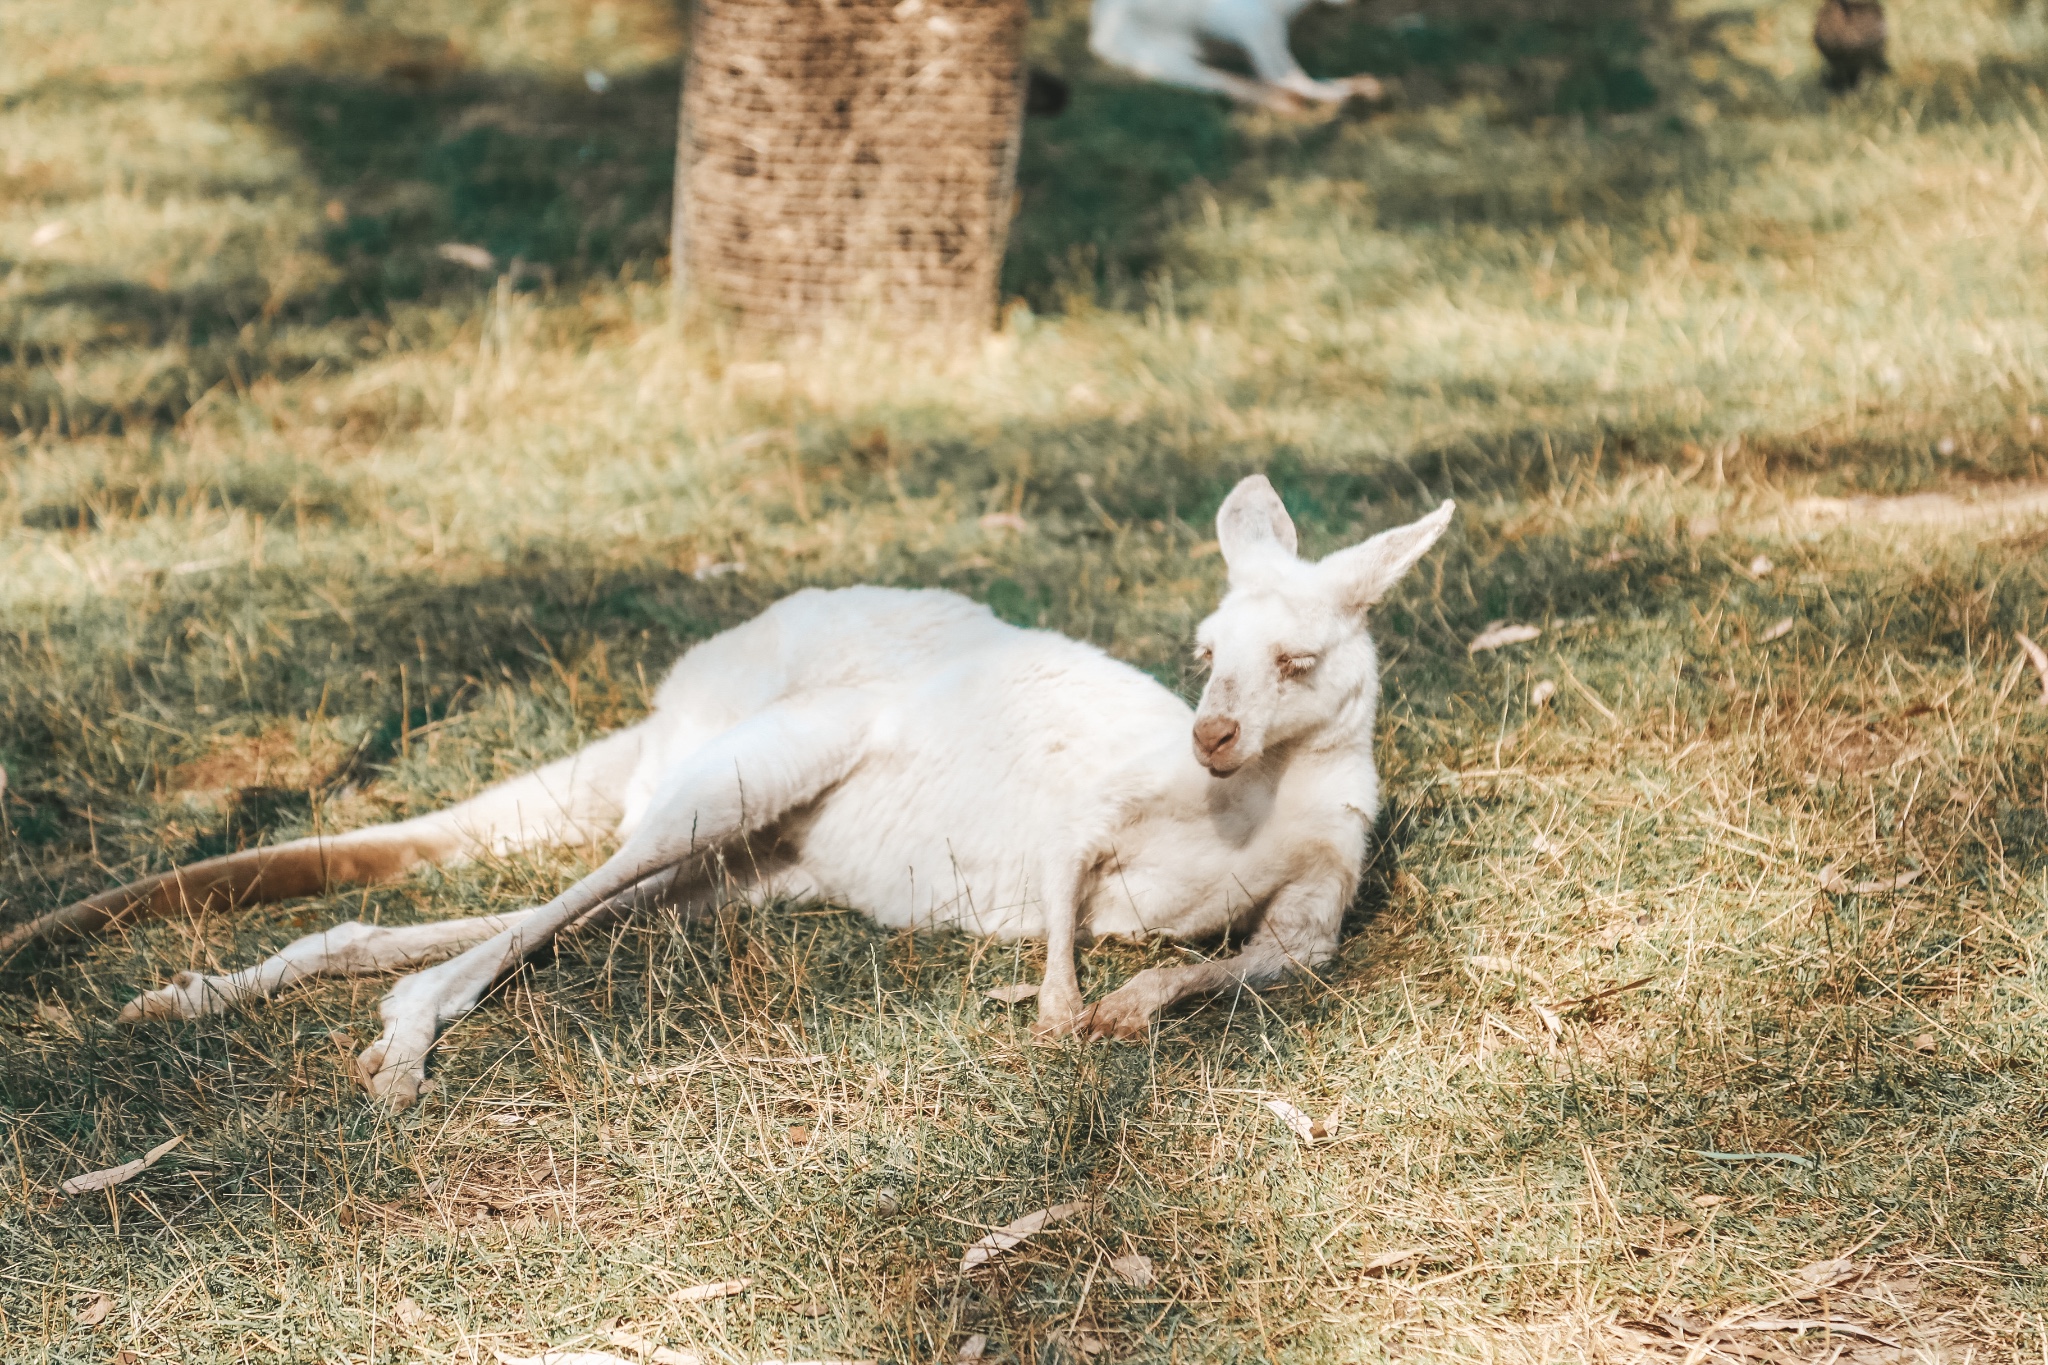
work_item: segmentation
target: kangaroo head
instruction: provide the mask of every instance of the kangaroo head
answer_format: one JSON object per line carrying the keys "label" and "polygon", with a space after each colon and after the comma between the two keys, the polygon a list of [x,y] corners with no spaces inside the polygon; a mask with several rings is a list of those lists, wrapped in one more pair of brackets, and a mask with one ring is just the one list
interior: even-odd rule
{"label": "kangaroo head", "polygon": [[1212,672],[1197,709],[1193,738],[1196,758],[1216,777],[1226,777],[1271,748],[1336,728],[1370,726],[1378,688],[1377,655],[1367,630],[1367,613],[1442,535],[1455,508],[1449,500],[1425,517],[1313,562],[1298,558],[1296,529],[1267,478],[1255,475],[1241,480],[1219,509],[1216,534],[1229,576],[1228,592],[1197,632],[1198,653]]}

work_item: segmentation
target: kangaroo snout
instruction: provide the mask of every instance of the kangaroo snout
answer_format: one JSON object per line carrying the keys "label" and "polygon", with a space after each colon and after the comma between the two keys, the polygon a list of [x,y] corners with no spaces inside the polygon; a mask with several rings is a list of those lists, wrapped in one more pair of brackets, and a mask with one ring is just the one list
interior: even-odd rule
{"label": "kangaroo snout", "polygon": [[1238,766],[1234,753],[1240,734],[1240,724],[1234,719],[1213,716],[1198,720],[1193,731],[1194,748],[1198,760],[1216,776],[1226,775]]}

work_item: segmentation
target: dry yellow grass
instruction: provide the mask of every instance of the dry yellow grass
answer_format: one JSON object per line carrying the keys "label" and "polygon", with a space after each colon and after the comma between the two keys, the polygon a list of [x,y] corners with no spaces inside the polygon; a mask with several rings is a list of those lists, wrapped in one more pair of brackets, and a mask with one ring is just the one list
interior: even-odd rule
{"label": "dry yellow grass", "polygon": [[[1033,42],[1080,79],[1071,113],[1032,132],[1006,328],[975,354],[885,353],[854,338],[775,355],[665,309],[659,261],[679,24],[652,0],[149,6],[17,0],[0,61],[0,718],[7,923],[194,851],[438,805],[633,717],[678,649],[803,583],[947,584],[1192,686],[1185,643],[1220,582],[1204,519],[1237,474],[1269,469],[1317,551],[1456,495],[1458,531],[1378,623],[1389,672],[1381,755],[1392,809],[1343,954],[1320,979],[1172,1019],[1147,1048],[1039,1047],[987,989],[1034,977],[1033,948],[886,935],[826,905],[637,925],[568,947],[451,1032],[433,1101],[393,1122],[353,1093],[333,1032],[367,1038],[382,982],[320,983],[230,1018],[128,1033],[110,1024],[119,1002],[180,966],[234,963],[331,919],[463,914],[546,896],[595,852],[485,866],[242,917],[170,924],[8,965],[0,1007],[0,1358],[25,1361],[440,1361],[636,1339],[725,1361],[818,1357],[946,1361],[974,1334],[1007,1361],[1097,1360],[2034,1360],[2044,1349],[2048,711],[2016,635],[2048,633],[2048,393],[2048,18],[1988,0],[1894,3],[1896,78],[1833,105],[1819,95],[1799,4],[1713,14],[1668,5],[1367,7],[1311,19],[1315,62],[1399,76],[1405,103],[1386,116],[1286,125],[1111,81],[1076,56],[1079,8],[1055,6]],[[1093,1206],[963,1277],[962,1248],[1021,1214],[1085,1196]],[[111,1194],[59,1197],[61,1179],[186,1142]],[[1172,949],[1103,945],[1083,965],[1094,993]],[[1304,1147],[1263,1103],[1341,1116],[1334,1138]],[[1542,626],[1535,642],[1468,655],[1492,621]],[[450,241],[492,252],[489,274],[439,255]],[[742,1292],[672,1303],[690,1284],[741,1278]],[[1135,1286],[1109,1263],[1136,1253],[1157,1278]]]}

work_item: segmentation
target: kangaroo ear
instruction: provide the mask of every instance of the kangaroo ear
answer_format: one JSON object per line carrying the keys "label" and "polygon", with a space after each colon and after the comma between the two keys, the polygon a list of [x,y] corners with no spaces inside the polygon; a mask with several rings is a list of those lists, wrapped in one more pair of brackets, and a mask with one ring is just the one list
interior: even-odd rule
{"label": "kangaroo ear", "polygon": [[1358,545],[1333,553],[1320,561],[1318,569],[1330,582],[1345,608],[1361,613],[1382,599],[1444,533],[1456,507],[1448,499],[1434,511],[1412,523],[1385,531]]}
{"label": "kangaroo ear", "polygon": [[1297,532],[1279,497],[1265,476],[1252,474],[1239,482],[1221,505],[1217,515],[1217,537],[1221,555],[1233,575],[1265,556],[1277,553],[1291,558],[1297,549]]}

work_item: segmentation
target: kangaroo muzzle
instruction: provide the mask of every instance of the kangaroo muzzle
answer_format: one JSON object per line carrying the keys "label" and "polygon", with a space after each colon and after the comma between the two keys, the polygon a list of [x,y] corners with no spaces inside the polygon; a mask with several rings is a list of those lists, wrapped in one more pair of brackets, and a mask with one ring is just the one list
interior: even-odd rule
{"label": "kangaroo muzzle", "polygon": [[1241,729],[1239,723],[1233,719],[1214,716],[1198,720],[1193,731],[1194,750],[1198,761],[1213,774],[1219,776],[1227,775],[1242,764],[1237,752]]}

